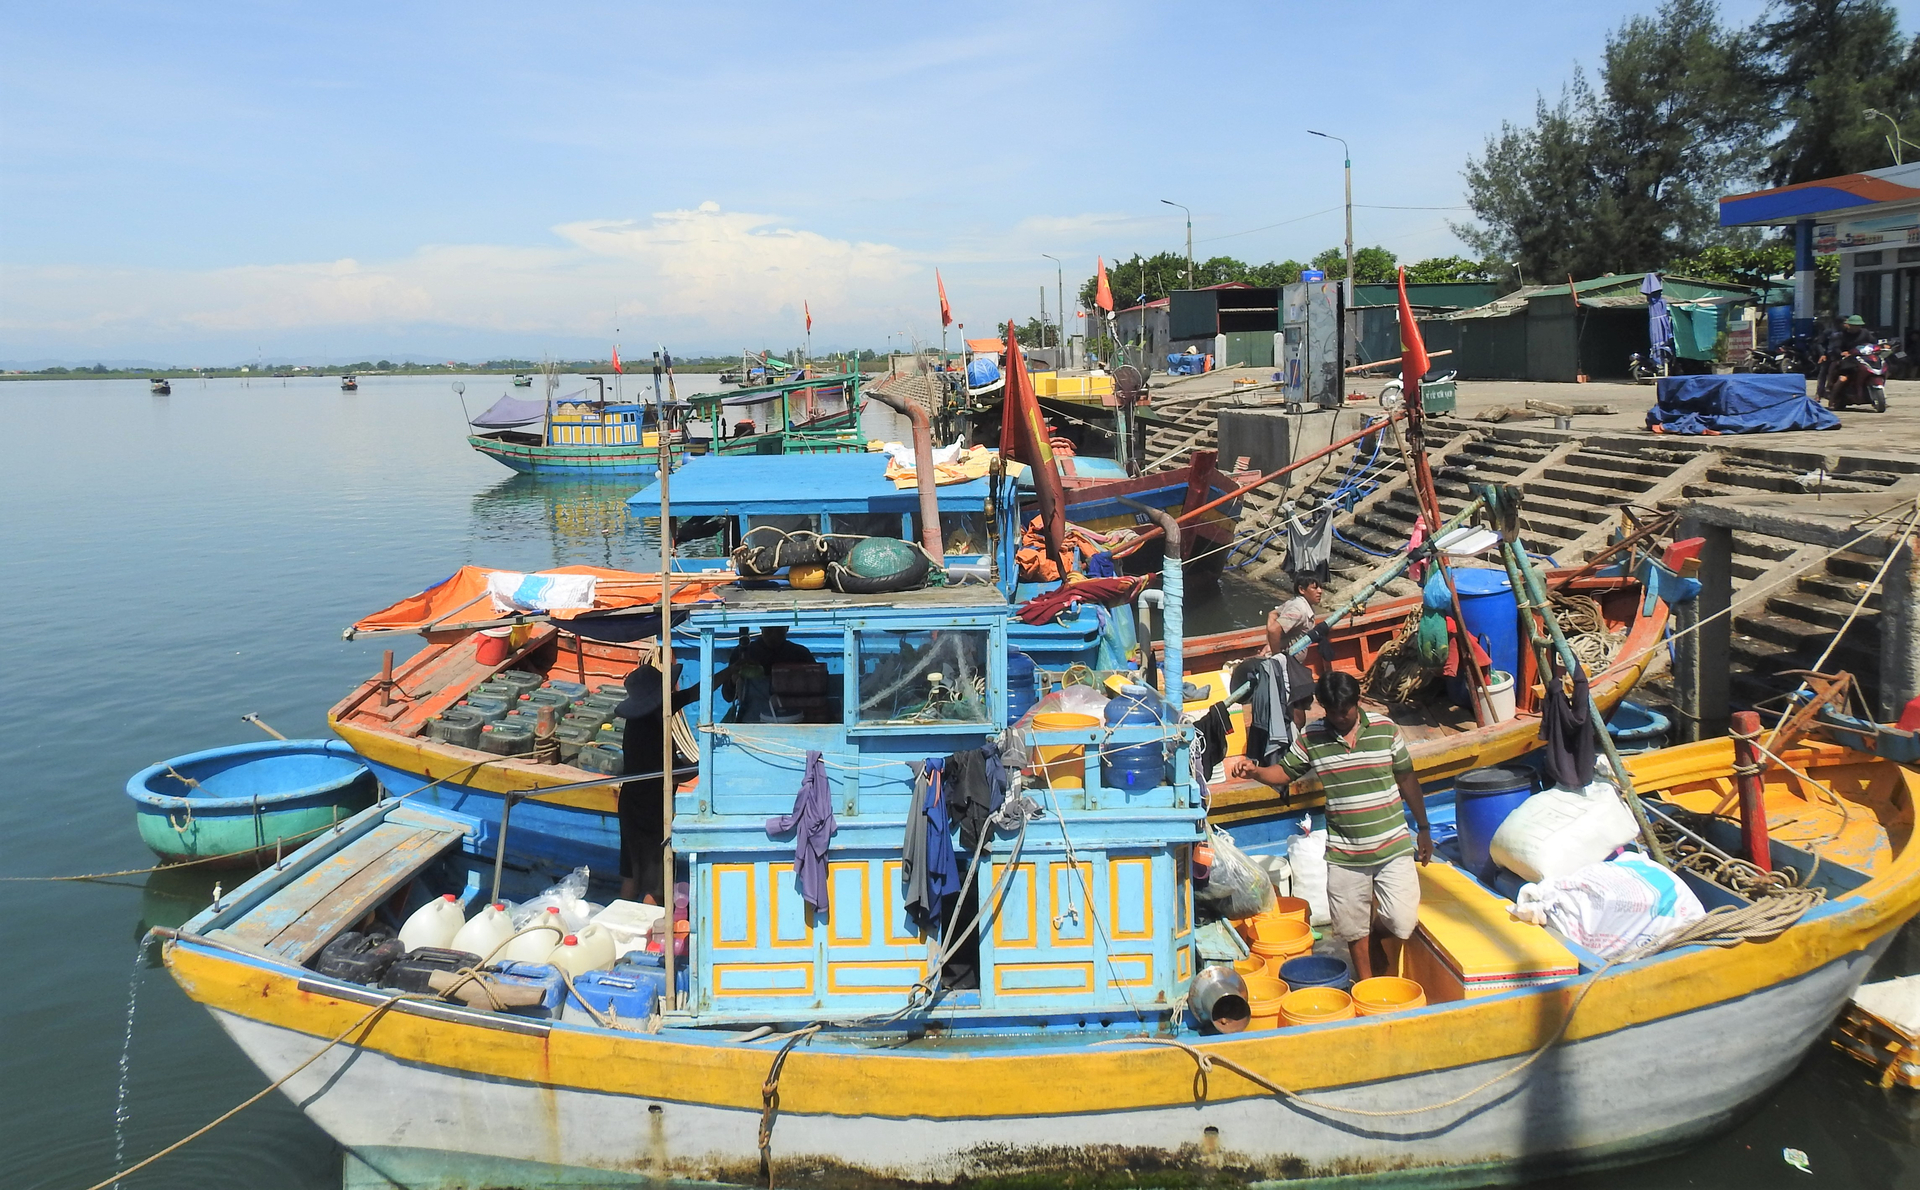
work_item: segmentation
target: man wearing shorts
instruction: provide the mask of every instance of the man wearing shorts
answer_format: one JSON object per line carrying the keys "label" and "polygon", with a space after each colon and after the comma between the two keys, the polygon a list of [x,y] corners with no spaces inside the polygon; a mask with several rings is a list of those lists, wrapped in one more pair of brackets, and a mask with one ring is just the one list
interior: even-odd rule
{"label": "man wearing shorts", "polygon": [[[1318,777],[1326,795],[1328,895],[1334,937],[1349,947],[1356,979],[1375,976],[1370,941],[1379,937],[1388,975],[1399,971],[1402,945],[1418,924],[1419,884],[1416,865],[1431,861],[1432,843],[1424,800],[1405,742],[1396,726],[1383,715],[1369,714],[1360,707],[1360,688],[1353,676],[1335,670],[1319,680],[1316,692],[1325,716],[1308,724],[1277,764],[1262,767],[1246,757],[1233,758],[1228,775],[1254,778],[1277,788],[1311,772]],[[1408,830],[1406,818],[1409,808],[1418,830],[1417,839]]]}

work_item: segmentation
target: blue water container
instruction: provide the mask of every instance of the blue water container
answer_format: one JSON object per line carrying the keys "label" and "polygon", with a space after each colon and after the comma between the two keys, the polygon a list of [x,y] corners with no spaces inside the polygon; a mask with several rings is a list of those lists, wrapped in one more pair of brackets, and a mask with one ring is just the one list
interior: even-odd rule
{"label": "blue water container", "polygon": [[1018,722],[1038,699],[1037,687],[1036,666],[1030,657],[1018,649],[1009,648],[1007,661],[1008,703],[1008,723]]}
{"label": "blue water container", "polygon": [[1454,568],[1452,573],[1465,627],[1486,649],[1496,671],[1517,675],[1519,662],[1519,630],[1517,601],[1506,571],[1481,568]]}
{"label": "blue water container", "polygon": [[1294,990],[1310,987],[1324,987],[1348,990],[1353,982],[1349,964],[1345,961],[1331,956],[1305,955],[1287,961],[1280,967],[1279,978]]}
{"label": "blue water container", "polygon": [[[1109,745],[1103,750],[1101,783],[1108,788],[1128,790],[1144,790],[1167,784],[1168,763],[1164,744],[1160,740],[1128,745]],[[1165,722],[1158,694],[1145,686],[1129,685],[1122,688],[1122,693],[1108,701],[1104,713],[1104,721],[1108,727],[1158,726]]]}
{"label": "blue water container", "polygon": [[1668,718],[1649,708],[1631,701],[1621,701],[1607,721],[1607,729],[1619,752],[1625,754],[1645,752],[1665,747],[1671,724]]}
{"label": "blue water container", "polygon": [[605,1017],[612,1016],[623,1022],[636,1023],[645,1021],[659,1003],[665,987],[665,974],[662,968],[621,965],[612,970],[588,972],[574,978],[573,991],[568,994],[569,1019],[575,1019],[572,1011],[577,1008],[575,995]]}
{"label": "blue water container", "polygon": [[1533,775],[1528,770],[1487,767],[1464,772],[1455,780],[1455,813],[1458,847],[1463,868],[1483,881],[1490,882],[1498,869],[1489,856],[1490,841],[1505,819],[1534,793]]}

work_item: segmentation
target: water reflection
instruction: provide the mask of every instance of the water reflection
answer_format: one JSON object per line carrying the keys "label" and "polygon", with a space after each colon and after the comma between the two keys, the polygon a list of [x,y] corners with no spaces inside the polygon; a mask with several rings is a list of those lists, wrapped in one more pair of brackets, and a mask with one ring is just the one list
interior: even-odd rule
{"label": "water reflection", "polygon": [[541,478],[517,474],[475,494],[471,501],[472,535],[476,544],[510,543],[518,552],[531,542],[543,542],[550,556],[545,566],[587,565],[643,571],[656,568],[658,555],[658,519],[632,516],[625,503],[642,481],[632,477],[602,480]]}

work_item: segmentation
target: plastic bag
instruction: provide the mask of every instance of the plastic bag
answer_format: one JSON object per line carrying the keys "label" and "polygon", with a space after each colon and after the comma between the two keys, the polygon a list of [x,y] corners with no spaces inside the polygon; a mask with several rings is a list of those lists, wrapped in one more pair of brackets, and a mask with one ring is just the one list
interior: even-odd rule
{"label": "plastic bag", "polygon": [[1208,878],[1193,885],[1196,905],[1223,919],[1239,920],[1276,908],[1276,896],[1273,885],[1265,872],[1222,831],[1209,829],[1213,859]]}
{"label": "plastic bag", "polygon": [[1320,927],[1331,923],[1327,888],[1326,831],[1310,831],[1310,818],[1302,817],[1301,832],[1288,841],[1288,854],[1293,896],[1306,900],[1310,907],[1310,924]]}
{"label": "plastic bag", "polygon": [[523,929],[551,907],[559,908],[562,926],[570,932],[578,933],[601,908],[585,900],[590,874],[588,866],[580,866],[551,887],[512,910],[512,923],[515,930]]}
{"label": "plastic bag", "polygon": [[1508,816],[1491,839],[1488,852],[1494,861],[1530,882],[1552,880],[1605,859],[1638,835],[1638,827],[1619,790],[1607,780],[1597,780],[1582,790],[1548,789],[1529,798]]}
{"label": "plastic bag", "polygon": [[1103,719],[1106,706],[1110,700],[1108,696],[1091,686],[1073,684],[1049,693],[1037,701],[1033,708],[1033,713],[1045,713],[1056,712],[1086,714]]}
{"label": "plastic bag", "polygon": [[1560,878],[1521,886],[1512,914],[1518,920],[1553,927],[1577,944],[1607,959],[1659,938],[1706,913],[1695,894],[1676,874],[1631,851],[1612,861],[1590,864]]}

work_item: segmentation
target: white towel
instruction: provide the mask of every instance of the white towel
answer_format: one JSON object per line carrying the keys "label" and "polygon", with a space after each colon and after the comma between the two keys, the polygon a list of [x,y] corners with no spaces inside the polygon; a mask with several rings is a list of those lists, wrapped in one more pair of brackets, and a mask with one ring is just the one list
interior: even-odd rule
{"label": "white towel", "polygon": [[547,575],[510,572],[488,572],[488,591],[497,614],[590,608],[594,606],[597,577],[592,575]]}

